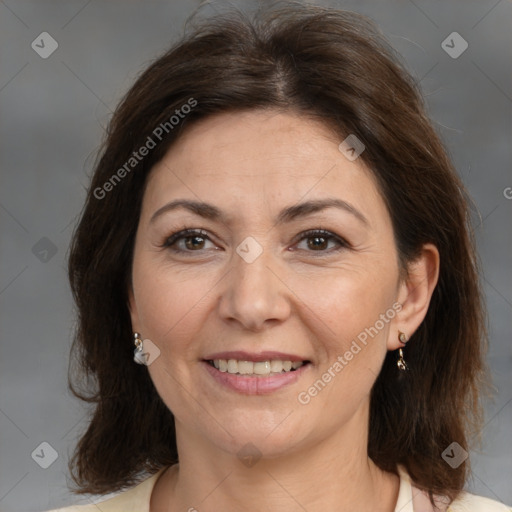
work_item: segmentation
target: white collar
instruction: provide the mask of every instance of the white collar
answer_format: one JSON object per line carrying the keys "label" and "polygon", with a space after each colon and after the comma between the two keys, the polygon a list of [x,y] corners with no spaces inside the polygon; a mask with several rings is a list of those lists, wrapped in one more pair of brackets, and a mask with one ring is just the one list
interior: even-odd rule
{"label": "white collar", "polygon": [[[403,466],[399,465],[397,467],[400,480],[399,493],[394,512],[435,512],[427,493],[419,489],[414,486],[408,473]],[[437,506],[438,511],[445,511],[449,504],[449,499],[435,495],[434,500]]]}

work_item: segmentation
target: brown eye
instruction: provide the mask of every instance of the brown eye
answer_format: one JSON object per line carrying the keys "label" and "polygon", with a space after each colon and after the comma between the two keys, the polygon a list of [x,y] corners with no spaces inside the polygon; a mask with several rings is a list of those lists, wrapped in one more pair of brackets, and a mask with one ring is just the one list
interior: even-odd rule
{"label": "brown eye", "polygon": [[319,250],[326,249],[328,245],[328,241],[327,237],[320,237],[316,236],[314,237],[309,237],[307,238],[308,242],[308,248],[312,249],[313,250]]}
{"label": "brown eye", "polygon": [[182,237],[185,241],[185,245],[189,250],[202,249],[204,246],[205,242],[205,238],[201,236],[195,236],[191,237]]}
{"label": "brown eye", "polygon": [[[335,252],[344,248],[348,248],[349,244],[345,240],[331,232],[323,230],[311,230],[301,234],[297,247],[302,250],[309,252],[328,253]],[[305,247],[301,247],[302,241],[306,241]]]}
{"label": "brown eye", "polygon": [[[209,248],[205,245],[209,242],[212,243],[205,231],[194,229],[186,229],[173,234],[166,239],[161,245],[161,247],[166,248],[174,252],[184,254],[194,252],[198,252]],[[214,249],[216,247],[212,244]]]}

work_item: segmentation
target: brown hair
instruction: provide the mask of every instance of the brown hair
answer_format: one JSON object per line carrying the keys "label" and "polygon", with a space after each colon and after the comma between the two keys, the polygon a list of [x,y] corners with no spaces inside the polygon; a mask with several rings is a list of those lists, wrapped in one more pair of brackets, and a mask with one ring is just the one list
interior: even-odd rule
{"label": "brown hair", "polygon": [[[69,260],[69,276],[79,318],[73,349],[79,372],[76,381],[70,366],[70,385],[74,395],[95,405],[91,422],[79,441],[69,466],[79,493],[101,493],[115,491],[137,483],[140,472],[152,472],[178,461],[173,416],[158,395],[145,367],[134,364],[131,322],[127,302],[134,242],[146,180],[154,164],[159,161],[188,125],[216,113],[257,109],[290,110],[322,121],[340,136],[340,140],[353,133],[367,146],[360,158],[373,171],[392,220],[397,247],[403,269],[417,257],[423,244],[431,242],[440,250],[441,271],[426,318],[407,344],[407,361],[411,370],[401,381],[396,366],[396,354],[388,353],[371,394],[368,454],[381,469],[396,472],[396,464],[403,464],[418,487],[454,498],[464,485],[468,469],[467,462],[453,470],[440,455],[454,440],[468,451],[468,442],[482,418],[478,391],[484,375],[485,322],[466,192],[427,116],[417,86],[370,21],[360,15],[322,7],[293,4],[256,13],[252,19],[236,10],[204,21],[146,69],[120,103],[111,120],[96,166],[82,215],[73,238]],[[159,126],[168,126],[157,145],[131,169],[126,164]],[[171,128],[170,117],[193,99],[194,107]]]}

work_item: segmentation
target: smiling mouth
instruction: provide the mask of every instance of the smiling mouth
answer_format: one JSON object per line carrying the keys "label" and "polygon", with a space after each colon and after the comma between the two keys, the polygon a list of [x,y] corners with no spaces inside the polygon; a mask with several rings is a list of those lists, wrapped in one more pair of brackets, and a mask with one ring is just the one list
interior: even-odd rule
{"label": "smiling mouth", "polygon": [[256,361],[258,362],[230,359],[216,359],[214,360],[205,360],[208,364],[223,373],[251,377],[268,377],[293,372],[305,365],[310,364],[310,361],[300,361],[278,360]]}

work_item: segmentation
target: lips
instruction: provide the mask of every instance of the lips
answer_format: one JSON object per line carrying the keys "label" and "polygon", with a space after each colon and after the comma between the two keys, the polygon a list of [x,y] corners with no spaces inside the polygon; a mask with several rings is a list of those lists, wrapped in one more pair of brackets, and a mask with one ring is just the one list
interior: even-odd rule
{"label": "lips", "polygon": [[204,366],[209,374],[222,386],[243,394],[256,395],[272,393],[297,381],[300,376],[309,369],[310,361],[295,354],[288,354],[279,352],[269,351],[256,354],[243,351],[213,353],[203,360]]}

